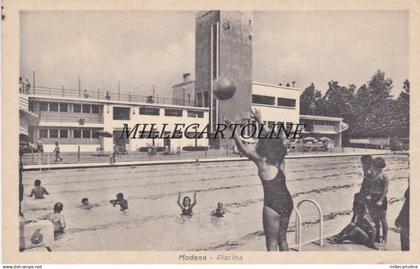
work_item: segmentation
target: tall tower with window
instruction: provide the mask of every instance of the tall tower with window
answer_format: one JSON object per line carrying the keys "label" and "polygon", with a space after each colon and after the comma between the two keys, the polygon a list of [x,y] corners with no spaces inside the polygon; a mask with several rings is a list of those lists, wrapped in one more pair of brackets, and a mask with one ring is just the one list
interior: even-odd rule
{"label": "tall tower with window", "polygon": [[[210,128],[210,132],[216,132],[216,123],[223,123],[224,119],[228,119],[232,121],[243,121],[249,118],[249,112],[251,108],[252,86],[252,12],[244,11],[201,11],[196,16],[196,35],[195,70],[196,80],[195,84],[196,104],[210,108],[209,118]],[[218,101],[213,94],[213,82],[219,75],[225,75],[233,78],[236,83],[237,90],[233,98],[225,101]],[[210,140],[211,145],[218,148],[232,145],[233,141],[221,139]]]}

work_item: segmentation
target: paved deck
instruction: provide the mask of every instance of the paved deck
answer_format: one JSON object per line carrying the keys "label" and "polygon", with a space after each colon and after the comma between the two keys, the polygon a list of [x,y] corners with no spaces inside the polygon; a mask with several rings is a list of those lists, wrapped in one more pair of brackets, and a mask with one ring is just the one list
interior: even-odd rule
{"label": "paved deck", "polygon": [[[236,157],[201,158],[193,159],[180,159],[176,160],[172,159],[162,160],[152,160],[130,161],[117,161],[116,163],[104,162],[80,163],[63,163],[57,162],[35,165],[23,165],[23,171],[49,170],[64,169],[78,169],[91,168],[108,167],[131,166],[157,165],[170,164],[180,164],[200,162],[201,163],[236,161],[247,161],[248,158],[236,156]],[[395,153],[388,151],[374,151],[369,153],[361,152],[352,152],[334,153],[298,154],[286,156],[286,159],[316,158],[334,157],[351,156],[361,156],[366,154],[375,155],[405,154],[409,153]]]}

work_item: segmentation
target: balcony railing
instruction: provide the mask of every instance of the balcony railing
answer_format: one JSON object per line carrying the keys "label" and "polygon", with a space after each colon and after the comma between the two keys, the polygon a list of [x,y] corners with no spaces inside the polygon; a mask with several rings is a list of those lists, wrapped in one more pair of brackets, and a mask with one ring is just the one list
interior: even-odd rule
{"label": "balcony railing", "polygon": [[45,122],[49,122],[70,123],[80,123],[78,124],[83,125],[86,123],[99,124],[103,124],[104,122],[103,118],[101,117],[94,118],[92,117],[75,116],[71,115],[66,116],[50,115],[46,115],[41,113],[40,116],[40,121]]}
{"label": "balcony railing", "polygon": [[93,90],[82,90],[62,88],[57,88],[37,86],[36,87],[32,87],[28,90],[21,90],[21,94],[25,94],[55,96],[75,98],[93,99],[98,100],[121,101],[131,103],[148,103],[176,105],[191,106],[196,106],[194,100],[188,100],[169,98],[150,95],[151,96],[145,96],[128,93],[113,92],[109,91]]}

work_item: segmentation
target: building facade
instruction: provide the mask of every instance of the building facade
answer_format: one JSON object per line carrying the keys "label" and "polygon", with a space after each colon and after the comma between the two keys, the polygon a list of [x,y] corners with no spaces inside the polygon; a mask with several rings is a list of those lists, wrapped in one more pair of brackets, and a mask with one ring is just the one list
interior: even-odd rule
{"label": "building facade", "polygon": [[300,105],[300,90],[297,88],[283,86],[279,86],[265,83],[253,82],[252,85],[252,107],[258,109],[261,113],[262,118],[268,125],[283,124],[286,126],[299,123]]}
{"label": "building facade", "polygon": [[[175,124],[182,124],[186,126],[199,123],[199,127],[191,132],[200,132],[206,125],[208,121],[208,108],[155,103],[101,99],[92,97],[73,97],[73,95],[58,96],[42,93],[24,95],[28,101],[27,110],[40,120],[27,123],[27,133],[32,142],[42,142],[45,152],[51,152],[54,148],[54,143],[58,142],[62,152],[75,152],[79,150],[83,152],[94,152],[100,150],[109,152],[113,150],[114,144],[124,148],[128,151],[137,151],[147,146],[166,147],[173,151],[186,146],[208,146],[207,138],[190,139],[185,137],[164,139],[159,137],[155,139],[136,136],[134,139],[121,138],[121,134],[126,123],[130,132],[136,124],[140,124],[139,132],[145,126],[144,131],[160,134],[164,124],[166,124],[164,136],[172,136]],[[113,136],[108,137],[103,134],[108,133]],[[25,120],[21,118],[21,122],[26,122]]]}
{"label": "building facade", "polygon": [[[166,130],[173,130],[176,124],[199,124],[200,128],[193,132],[201,132],[204,127],[209,126],[208,130],[210,134],[216,131],[216,125],[227,119],[234,122],[248,123],[250,119],[250,109],[259,108],[264,122],[269,125],[280,124],[287,126],[300,123],[306,125],[304,135],[331,140],[336,147],[341,146],[341,133],[348,128],[340,118],[305,115],[300,115],[300,89],[292,87],[256,82],[252,82],[252,12],[242,11],[213,11],[199,11],[196,16],[195,72],[196,80],[192,79],[190,73],[185,73],[181,82],[173,86],[172,98],[168,99],[152,95],[145,97],[128,94],[95,92],[82,94],[80,90],[56,89],[33,89],[26,93],[21,92],[22,101],[21,114],[21,134],[25,134],[34,142],[42,141],[45,151],[52,151],[55,141],[59,142],[62,151],[86,151],[93,152],[98,150],[112,151],[114,144],[129,151],[136,151],[148,146],[167,147],[173,150],[188,146],[210,146],[214,148],[232,147],[235,142],[231,139],[208,139],[204,137],[193,140],[188,138],[176,139],[152,139],[148,138],[132,139],[119,139],[124,129],[124,124],[132,128],[137,124],[156,124],[150,132],[161,133],[164,124],[168,124]],[[213,81],[220,76],[229,76],[235,81],[237,90],[231,99],[220,101],[213,95]]]}
{"label": "building facade", "polygon": [[[209,115],[210,131],[214,132],[217,123],[223,123],[224,119],[228,119],[237,122],[248,118],[251,107],[252,75],[252,12],[238,11],[208,11],[198,12],[196,18],[196,52],[195,71],[196,79],[195,84],[196,94],[196,98],[198,106],[209,107]],[[213,94],[213,81],[220,76],[227,76],[231,78],[235,81],[237,89],[235,94],[231,99],[223,101],[217,100]],[[217,148],[233,145],[233,141],[228,139],[216,139],[209,142]]]}
{"label": "building facade", "polygon": [[348,129],[348,125],[343,122],[343,118],[337,117],[331,117],[312,115],[300,115],[300,123],[306,125],[302,133],[305,137],[313,137],[317,139],[326,138],[330,139],[332,146],[337,147],[342,147],[342,132]]}
{"label": "building facade", "polygon": [[179,105],[186,106],[184,105],[191,106],[197,106],[196,102],[195,101],[195,81],[191,79],[191,73],[186,73],[184,74],[183,75],[183,79],[181,83],[176,84],[172,86],[172,97],[174,101],[174,104]]}

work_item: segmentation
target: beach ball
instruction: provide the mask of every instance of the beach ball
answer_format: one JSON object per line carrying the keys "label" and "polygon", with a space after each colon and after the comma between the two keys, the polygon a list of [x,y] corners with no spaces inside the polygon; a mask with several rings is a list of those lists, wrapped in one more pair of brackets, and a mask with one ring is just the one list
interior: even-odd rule
{"label": "beach ball", "polygon": [[227,100],[231,98],[232,98],[236,91],[236,85],[233,79],[227,76],[220,76],[214,81],[213,92],[217,99],[222,100]]}

